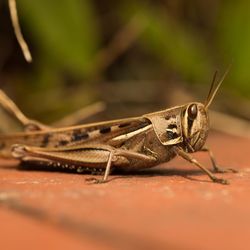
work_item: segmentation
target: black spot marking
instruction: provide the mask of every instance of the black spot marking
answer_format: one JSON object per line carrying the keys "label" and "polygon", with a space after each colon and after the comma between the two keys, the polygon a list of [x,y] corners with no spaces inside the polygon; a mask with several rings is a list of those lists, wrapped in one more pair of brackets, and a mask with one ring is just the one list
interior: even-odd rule
{"label": "black spot marking", "polygon": [[61,142],[60,140],[58,144],[61,146],[64,146],[68,144],[70,142],[66,140],[61,140]]}
{"label": "black spot marking", "polygon": [[119,128],[123,128],[129,126],[131,124],[129,123],[123,123],[118,126]]}
{"label": "black spot marking", "polygon": [[51,134],[46,134],[43,139],[41,145],[41,147],[46,147],[48,144],[50,140]]}
{"label": "black spot marking", "polygon": [[100,133],[102,134],[109,133],[111,131],[111,127],[104,127],[100,129]]}
{"label": "black spot marking", "polygon": [[6,143],[2,142],[0,144],[0,150],[4,149],[6,145],[4,144]]}
{"label": "black spot marking", "polygon": [[72,141],[79,141],[84,140],[88,138],[89,138],[89,134],[85,132],[83,132],[80,130],[75,130],[72,136]]}
{"label": "black spot marking", "polygon": [[176,132],[168,131],[166,132],[167,136],[167,139],[170,140],[178,138],[178,134]]}
{"label": "black spot marking", "polygon": [[169,126],[168,124],[168,129],[175,129],[173,128],[177,129],[177,125],[175,124],[170,124]]}

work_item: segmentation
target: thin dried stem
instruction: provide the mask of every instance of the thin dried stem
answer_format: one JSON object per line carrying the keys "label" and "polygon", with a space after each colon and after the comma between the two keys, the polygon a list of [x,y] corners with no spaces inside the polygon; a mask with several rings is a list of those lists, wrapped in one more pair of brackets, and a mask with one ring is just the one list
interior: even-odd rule
{"label": "thin dried stem", "polygon": [[140,17],[142,16],[138,15],[138,14],[131,18],[131,19],[118,33],[114,35],[114,36],[106,47],[100,50],[97,54],[95,58],[96,64],[96,69],[98,73],[102,72],[108,68],[117,58],[128,50],[138,39],[145,29],[146,28],[146,24],[145,20]]}
{"label": "thin dried stem", "polygon": [[15,0],[8,0],[10,13],[12,23],[17,40],[20,46],[24,56],[27,62],[32,62],[32,57],[27,44],[24,39],[21,31],[18,19],[17,11],[16,2]]}
{"label": "thin dried stem", "polygon": [[84,120],[91,117],[104,110],[106,106],[105,105],[103,102],[98,102],[85,107],[84,107],[69,115],[65,117],[60,120],[53,123],[52,125],[56,127],[63,127],[77,125]]}

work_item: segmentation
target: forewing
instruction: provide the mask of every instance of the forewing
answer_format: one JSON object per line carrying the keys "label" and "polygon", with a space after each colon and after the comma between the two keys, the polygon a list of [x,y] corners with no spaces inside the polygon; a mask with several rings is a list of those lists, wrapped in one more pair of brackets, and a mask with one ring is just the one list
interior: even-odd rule
{"label": "forewing", "polygon": [[134,118],[130,118],[97,123],[88,124],[84,125],[65,128],[53,129],[47,131],[43,131],[29,132],[24,134],[20,133],[5,135],[0,135],[0,141],[5,141],[8,145],[19,144],[24,144],[29,146],[44,147],[63,147],[76,145],[94,142],[97,143],[106,143],[114,137],[128,133],[144,127],[150,124],[150,122],[148,119],[140,117],[136,117]]}

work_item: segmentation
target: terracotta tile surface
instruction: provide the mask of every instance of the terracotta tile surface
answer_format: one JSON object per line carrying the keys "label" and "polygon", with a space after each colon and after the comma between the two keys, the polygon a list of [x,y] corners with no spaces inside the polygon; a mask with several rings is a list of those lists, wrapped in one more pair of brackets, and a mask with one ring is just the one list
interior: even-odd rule
{"label": "terracotta tile surface", "polygon": [[[213,184],[199,169],[178,158],[168,163],[149,170],[128,175],[113,175],[109,183],[98,185],[90,185],[85,182],[85,178],[90,176],[63,172],[19,169],[13,162],[1,161],[0,172],[0,239],[1,249],[250,249],[250,140],[212,132],[207,142],[216,156],[218,163],[223,166],[232,167],[241,171],[236,174],[229,173],[217,175],[230,180],[230,185]],[[196,158],[208,167],[210,163],[206,153],[196,153]]]}

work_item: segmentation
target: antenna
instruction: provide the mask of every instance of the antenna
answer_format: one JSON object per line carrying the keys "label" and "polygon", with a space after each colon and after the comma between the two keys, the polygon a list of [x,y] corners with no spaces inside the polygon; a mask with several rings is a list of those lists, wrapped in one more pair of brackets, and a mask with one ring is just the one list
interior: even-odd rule
{"label": "antenna", "polygon": [[210,98],[212,91],[213,90],[217,75],[218,75],[218,70],[216,70],[213,76],[213,77],[210,87],[209,92],[207,96],[206,100],[204,104],[206,106]]}
{"label": "antenna", "polygon": [[207,99],[208,100],[206,100],[204,105],[206,109],[210,106],[215,96],[218,91],[218,90],[223,82],[229,71],[231,67],[231,64],[230,64],[226,71],[219,82],[218,83],[214,90],[213,90],[215,82],[215,79],[217,75],[217,71],[215,72],[211,86],[209,92]]}

